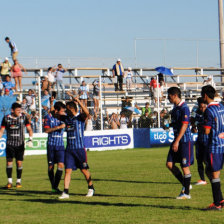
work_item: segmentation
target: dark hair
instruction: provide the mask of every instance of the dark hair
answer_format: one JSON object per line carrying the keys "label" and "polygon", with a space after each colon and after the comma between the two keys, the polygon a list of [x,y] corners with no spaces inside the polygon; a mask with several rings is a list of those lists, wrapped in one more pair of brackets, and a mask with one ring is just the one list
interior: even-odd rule
{"label": "dark hair", "polygon": [[49,71],[53,68],[51,67],[49,67],[48,70]]}
{"label": "dark hair", "polygon": [[200,97],[196,99],[198,100],[197,101],[198,105],[203,104],[205,104],[205,102],[203,98],[204,97]]}
{"label": "dark hair", "polygon": [[66,103],[66,107],[69,106],[71,108],[75,109],[76,112],[77,110],[77,106],[75,102],[74,101],[70,101]]}
{"label": "dark hair", "polygon": [[181,92],[179,88],[177,87],[170,87],[168,90],[168,96],[169,94],[172,95],[177,95],[180,99],[181,97]]}
{"label": "dark hair", "polygon": [[205,95],[206,94],[210,99],[214,99],[216,92],[216,90],[211,85],[207,85],[203,87],[202,88],[201,95],[204,99]]}
{"label": "dark hair", "polygon": [[5,37],[5,41],[7,40],[11,40],[10,39],[9,37]]}
{"label": "dark hair", "polygon": [[60,111],[61,108],[65,108],[64,109],[66,108],[65,104],[59,101],[54,104],[54,109],[58,111]]}
{"label": "dark hair", "polygon": [[21,108],[21,104],[17,103],[13,103],[11,107],[12,110],[14,110],[18,108]]}
{"label": "dark hair", "polygon": [[62,64],[58,64],[58,66],[62,66]]}
{"label": "dark hair", "polygon": [[145,105],[150,105],[149,102],[146,102]]}

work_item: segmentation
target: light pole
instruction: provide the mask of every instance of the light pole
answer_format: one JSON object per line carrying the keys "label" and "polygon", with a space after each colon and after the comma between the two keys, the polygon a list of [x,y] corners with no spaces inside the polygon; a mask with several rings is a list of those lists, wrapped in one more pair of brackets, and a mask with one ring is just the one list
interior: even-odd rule
{"label": "light pole", "polygon": [[[219,17],[219,37],[220,53],[220,68],[224,68],[224,35],[223,30],[224,32],[223,27],[223,0],[218,0]],[[224,83],[224,73],[222,70],[221,75],[222,73],[221,82]]]}

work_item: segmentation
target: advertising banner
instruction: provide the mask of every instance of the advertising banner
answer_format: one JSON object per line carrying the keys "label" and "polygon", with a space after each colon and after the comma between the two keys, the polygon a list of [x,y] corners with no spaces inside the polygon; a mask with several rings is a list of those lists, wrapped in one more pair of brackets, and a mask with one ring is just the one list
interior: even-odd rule
{"label": "advertising banner", "polygon": [[[173,129],[167,130],[165,130],[161,128],[156,128],[154,129],[150,129],[150,146],[164,146],[169,145],[173,142],[174,138],[174,134],[172,130]],[[193,134],[192,132],[192,140],[195,142],[197,139],[197,134]]]}

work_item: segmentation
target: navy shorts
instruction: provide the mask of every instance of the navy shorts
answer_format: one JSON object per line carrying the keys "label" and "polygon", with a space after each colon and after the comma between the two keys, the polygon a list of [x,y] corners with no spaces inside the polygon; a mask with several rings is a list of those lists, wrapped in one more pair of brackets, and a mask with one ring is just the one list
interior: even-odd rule
{"label": "navy shorts", "polygon": [[64,163],[65,151],[64,146],[52,146],[48,145],[47,148],[47,153],[48,165],[53,165],[59,163]]}
{"label": "navy shorts", "polygon": [[207,169],[212,172],[215,172],[221,170],[223,166],[224,158],[224,154],[222,153],[208,153],[207,156],[207,160],[208,164]]}
{"label": "navy shorts", "polygon": [[87,162],[87,156],[86,151],[83,147],[82,149],[66,149],[65,154],[65,169],[69,169],[76,170],[77,168],[82,169],[87,169],[89,168]]}
{"label": "navy shorts", "polygon": [[180,141],[178,151],[176,152],[173,151],[172,148],[173,143],[171,144],[169,152],[167,158],[167,162],[180,163],[181,165],[181,167],[188,167],[194,163],[194,155],[193,146],[192,142],[185,142],[181,143]]}

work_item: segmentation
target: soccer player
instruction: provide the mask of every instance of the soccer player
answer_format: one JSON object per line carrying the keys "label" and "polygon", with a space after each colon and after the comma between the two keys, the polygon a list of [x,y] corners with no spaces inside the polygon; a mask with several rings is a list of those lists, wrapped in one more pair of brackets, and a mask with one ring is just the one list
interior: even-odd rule
{"label": "soccer player", "polygon": [[[174,107],[171,114],[171,119],[172,121],[171,126],[173,127],[174,135],[174,139],[170,147],[168,155],[166,164],[168,168],[179,181],[183,186],[182,190],[180,194],[176,199],[191,199],[190,192],[190,184],[191,178],[190,165],[192,165],[194,160],[193,147],[191,142],[190,119],[190,112],[188,107],[186,103],[181,100],[181,92],[179,88],[175,87],[168,88],[168,98],[170,102],[174,104]],[[184,176],[182,174],[179,168],[174,163],[180,163]]]}
{"label": "soccer player", "polygon": [[25,130],[25,125],[29,134],[29,146],[32,146],[32,138],[33,134],[30,123],[27,117],[23,114],[22,113],[21,109],[21,105],[17,103],[13,103],[11,109],[11,114],[9,115],[4,116],[3,120],[2,121],[0,132],[0,139],[6,129],[7,134],[6,149],[6,162],[7,164],[6,171],[8,179],[8,183],[6,186],[7,190],[8,189],[12,188],[13,184],[12,177],[13,159],[15,156],[17,167],[17,175],[16,188],[19,188],[23,186],[21,184],[22,168],[23,170],[22,163],[24,155],[24,148],[25,150],[24,144],[25,134],[24,136]]}
{"label": "soccer player", "polygon": [[206,173],[211,182],[213,197],[213,203],[206,210],[221,210],[224,202],[221,190],[220,177],[220,171],[223,167],[224,155],[223,157],[224,149],[224,106],[218,102],[214,102],[215,93],[216,93],[215,89],[211,85],[207,85],[202,88],[201,95],[205,101],[208,105],[205,111],[205,121],[204,125],[205,133],[209,135],[208,142],[208,165],[206,168]]}
{"label": "soccer player", "polygon": [[[58,199],[65,199],[69,198],[69,188],[71,177],[72,170],[79,168],[84,175],[88,184],[88,190],[87,197],[92,197],[94,194],[94,189],[93,184],[91,179],[91,175],[89,171],[89,167],[87,163],[87,158],[86,151],[84,147],[84,132],[85,120],[89,114],[88,108],[84,106],[78,98],[73,98],[74,101],[70,101],[66,103],[66,108],[67,116],[61,117],[61,119],[65,122],[66,126],[67,136],[67,145],[65,153],[65,170],[64,187],[64,191]],[[78,110],[77,103],[81,108],[82,113],[78,115]],[[67,92],[68,95],[72,96],[70,92]]]}
{"label": "soccer player", "polygon": [[198,133],[198,137],[196,143],[195,142],[196,152],[196,156],[198,168],[198,172],[201,180],[197,181],[196,185],[206,185],[207,183],[205,179],[204,170],[204,162],[206,165],[206,152],[208,141],[208,134],[207,136],[204,132],[203,124],[204,126],[204,113],[206,109],[207,106],[204,101],[202,97],[199,97],[197,100],[198,104],[198,108],[197,111],[192,113],[191,121],[192,125],[192,130],[194,133]]}
{"label": "soccer player", "polygon": [[[64,156],[65,152],[63,139],[63,135],[65,126],[64,122],[61,121],[56,118],[61,115],[65,115],[65,105],[61,102],[56,102],[54,105],[54,117],[52,114],[48,114],[48,115],[44,117],[44,128],[46,133],[48,133],[47,151],[48,167],[48,174],[52,189],[52,193],[61,193],[61,192],[58,188],[63,173],[64,165]],[[54,176],[54,165],[57,164],[57,170]],[[53,104],[53,102],[51,99],[51,103]]]}

